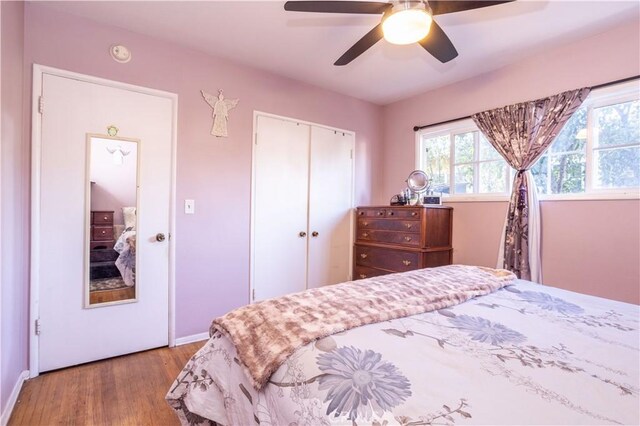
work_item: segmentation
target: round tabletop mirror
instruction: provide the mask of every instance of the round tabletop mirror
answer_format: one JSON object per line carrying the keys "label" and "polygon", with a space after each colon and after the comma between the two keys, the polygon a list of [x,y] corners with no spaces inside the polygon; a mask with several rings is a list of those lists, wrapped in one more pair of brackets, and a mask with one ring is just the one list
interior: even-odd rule
{"label": "round tabletop mirror", "polygon": [[420,193],[426,191],[429,184],[429,179],[425,172],[418,170],[414,170],[408,177],[406,181],[408,188],[412,191],[416,193]]}

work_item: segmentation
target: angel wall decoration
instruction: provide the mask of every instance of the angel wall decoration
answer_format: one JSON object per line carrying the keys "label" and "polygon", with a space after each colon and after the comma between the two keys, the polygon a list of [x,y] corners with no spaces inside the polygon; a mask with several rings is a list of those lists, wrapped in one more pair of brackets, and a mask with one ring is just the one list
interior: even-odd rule
{"label": "angel wall decoration", "polygon": [[115,165],[123,165],[124,161],[124,157],[130,154],[130,151],[126,151],[120,146],[116,147],[118,148],[114,148],[106,147],[106,150],[112,155],[113,161]]}
{"label": "angel wall decoration", "polygon": [[222,88],[218,92],[218,96],[216,97],[202,90],[201,93],[206,102],[213,108],[213,124],[211,134],[218,137],[228,137],[227,127],[229,114],[229,111],[238,105],[239,99],[225,99]]}

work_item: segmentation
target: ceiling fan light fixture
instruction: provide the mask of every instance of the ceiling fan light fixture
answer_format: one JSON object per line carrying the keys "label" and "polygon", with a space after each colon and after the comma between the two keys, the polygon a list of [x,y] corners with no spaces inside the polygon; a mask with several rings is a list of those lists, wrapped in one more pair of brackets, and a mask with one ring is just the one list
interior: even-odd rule
{"label": "ceiling fan light fixture", "polygon": [[417,42],[428,35],[432,21],[432,16],[424,8],[414,8],[397,11],[393,13],[385,18],[382,24],[384,39],[393,44],[404,45]]}

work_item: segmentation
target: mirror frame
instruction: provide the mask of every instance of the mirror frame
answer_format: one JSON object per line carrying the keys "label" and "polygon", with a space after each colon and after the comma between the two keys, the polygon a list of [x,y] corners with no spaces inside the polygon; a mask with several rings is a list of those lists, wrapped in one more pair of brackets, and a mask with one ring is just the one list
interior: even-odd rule
{"label": "mirror frame", "polygon": [[124,142],[129,142],[137,144],[136,167],[136,230],[139,229],[140,185],[140,166],[141,140],[139,139],[116,136],[94,133],[87,133],[85,147],[85,210],[84,233],[84,271],[83,288],[84,298],[83,309],[90,309],[132,303],[137,303],[139,299],[138,276],[138,257],[136,251],[136,264],[135,297],[130,299],[90,304],[90,250],[91,202],[91,142],[93,138],[110,140]]}
{"label": "mirror frame", "polygon": [[[428,189],[429,185],[429,179],[427,175],[424,171],[420,170],[415,170],[410,173],[406,181],[407,185],[407,186],[412,192],[419,193],[425,192]],[[420,189],[414,189],[411,184],[412,177],[414,177],[415,176],[423,176],[425,181],[425,182],[424,186],[421,186]]]}

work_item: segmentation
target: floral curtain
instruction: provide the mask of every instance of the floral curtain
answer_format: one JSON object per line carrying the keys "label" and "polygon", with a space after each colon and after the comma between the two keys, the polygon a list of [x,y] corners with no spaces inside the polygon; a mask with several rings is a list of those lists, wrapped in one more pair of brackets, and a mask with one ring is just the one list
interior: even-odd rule
{"label": "floral curtain", "polygon": [[565,92],[546,98],[512,105],[483,112],[473,115],[472,119],[494,147],[517,172],[515,176],[504,231],[502,252],[504,261],[499,266],[512,271],[520,278],[541,283],[540,238],[540,216],[535,185],[532,174],[528,171],[550,145],[571,116],[580,106],[590,91],[589,87]]}

